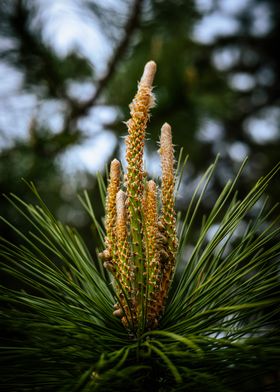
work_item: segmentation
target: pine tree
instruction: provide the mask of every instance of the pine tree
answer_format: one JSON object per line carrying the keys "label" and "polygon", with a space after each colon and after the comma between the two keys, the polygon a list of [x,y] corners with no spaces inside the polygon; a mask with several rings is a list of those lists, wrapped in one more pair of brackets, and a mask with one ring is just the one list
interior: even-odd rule
{"label": "pine tree", "polygon": [[[87,192],[81,200],[92,219],[100,238],[99,257],[92,256],[77,231],[57,221],[42,200],[33,184],[29,186],[39,202],[34,206],[13,195],[8,198],[16,209],[33,227],[30,232],[20,231],[11,223],[2,218],[19,236],[20,246],[1,238],[2,269],[19,281],[24,289],[1,288],[1,299],[6,303],[2,315],[2,323],[9,335],[3,339],[1,378],[5,390],[18,391],[96,391],[141,391],[145,389],[155,391],[263,391],[265,387],[276,390],[280,356],[278,328],[275,323],[279,314],[279,229],[278,220],[267,224],[274,209],[269,208],[262,196],[279,168],[279,164],[267,175],[259,179],[248,194],[240,198],[236,190],[237,182],[245,162],[241,167],[235,179],[228,181],[208,215],[200,219],[199,212],[203,198],[207,197],[207,189],[217,165],[217,159],[206,171],[195,191],[182,222],[175,218],[174,197],[185,163],[180,154],[175,172],[171,128],[166,122],[161,130],[160,151],[162,166],[161,187],[147,177],[143,167],[143,150],[149,111],[154,104],[152,86],[156,63],[150,61],[146,66],[135,97],[130,107],[132,118],[128,121],[127,152],[127,170],[121,182],[121,164],[116,160],[112,160],[107,191],[100,177],[100,187],[106,214],[105,227],[97,220]],[[183,252],[196,224],[200,224],[201,229],[191,253],[184,264]],[[246,225],[244,219],[254,207],[260,210]],[[209,231],[215,222],[218,227],[210,238]]]}

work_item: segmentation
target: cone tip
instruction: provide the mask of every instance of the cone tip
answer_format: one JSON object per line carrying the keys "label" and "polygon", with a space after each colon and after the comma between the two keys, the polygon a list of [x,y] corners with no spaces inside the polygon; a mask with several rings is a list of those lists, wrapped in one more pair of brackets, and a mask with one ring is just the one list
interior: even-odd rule
{"label": "cone tip", "polygon": [[169,124],[166,122],[165,122],[162,127],[161,130],[164,131],[171,131],[171,127],[170,124]]}
{"label": "cone tip", "polygon": [[154,180],[150,180],[147,182],[147,186],[148,190],[155,190],[156,188],[156,184]]}
{"label": "cone tip", "polygon": [[120,189],[117,193],[116,197],[117,201],[117,203],[120,202],[124,201],[126,197],[126,195],[124,191]]}
{"label": "cone tip", "polygon": [[119,166],[120,164],[119,160],[115,158],[111,161],[111,165],[114,166]]}
{"label": "cone tip", "polygon": [[152,60],[151,60],[147,62],[145,66],[145,68],[149,68],[149,69],[154,71],[155,72],[156,72],[157,66],[156,62]]}
{"label": "cone tip", "polygon": [[151,60],[152,61],[147,62],[144,68],[144,71],[141,79],[141,83],[145,84],[150,87],[151,87],[153,82],[157,67],[156,63],[155,62]]}
{"label": "cone tip", "polygon": [[119,178],[120,174],[120,163],[117,159],[113,159],[111,162],[110,167],[110,178],[115,178],[115,179]]}

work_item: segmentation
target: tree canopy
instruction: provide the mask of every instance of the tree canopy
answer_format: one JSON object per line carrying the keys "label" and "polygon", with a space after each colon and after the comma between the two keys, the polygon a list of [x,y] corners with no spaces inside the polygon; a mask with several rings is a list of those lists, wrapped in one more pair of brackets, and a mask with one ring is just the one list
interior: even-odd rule
{"label": "tree canopy", "polygon": [[[47,2],[18,0],[4,1],[0,4],[1,22],[0,26],[1,48],[0,66],[3,70],[2,99],[1,119],[1,156],[0,177],[2,193],[14,192],[28,199],[27,190],[20,178],[34,181],[50,207],[64,220],[87,229],[88,221],[80,208],[75,195],[82,188],[90,189],[96,204],[101,202],[93,195],[96,184],[94,170],[82,170],[77,161],[87,156],[105,176],[106,163],[117,150],[122,157],[122,143],[116,142],[125,132],[124,122],[128,117],[128,104],[133,94],[133,81],[139,78],[144,63],[153,58],[159,65],[156,86],[157,103],[148,132],[153,142],[158,139],[160,127],[166,117],[172,125],[177,154],[181,145],[190,156],[189,169],[182,183],[181,195],[185,203],[189,198],[187,188],[191,188],[207,165],[214,160],[217,153],[221,155],[222,163],[212,183],[212,195],[219,191],[228,177],[233,176],[245,156],[249,155],[249,162],[242,180],[244,192],[253,181],[273,167],[277,161],[280,141],[279,128],[279,53],[278,48],[280,6],[277,0],[248,0],[240,4],[227,1],[201,1],[121,0],[118,4],[90,1],[69,2],[66,6],[61,2]],[[155,160],[154,142],[147,145],[149,155],[147,170],[157,170],[158,164]],[[1,204],[11,218],[17,219],[2,197]],[[277,183],[269,193],[275,201],[280,191]],[[66,40],[69,28],[76,32],[76,37]],[[71,163],[71,172],[65,170],[65,160]],[[88,48],[97,47],[90,55]],[[93,146],[92,157],[88,147]],[[81,37],[84,31],[89,36]]]}

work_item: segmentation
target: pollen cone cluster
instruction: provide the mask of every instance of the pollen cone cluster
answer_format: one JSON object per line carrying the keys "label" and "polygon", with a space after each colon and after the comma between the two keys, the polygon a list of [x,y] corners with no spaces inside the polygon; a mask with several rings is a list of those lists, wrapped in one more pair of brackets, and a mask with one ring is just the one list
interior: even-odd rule
{"label": "pollen cone cluster", "polygon": [[149,118],[149,111],[154,105],[155,101],[152,90],[152,85],[156,70],[156,64],[152,60],[146,64],[143,75],[138,85],[138,90],[130,106],[131,117],[127,123],[128,133],[126,140],[126,150],[127,172],[122,175],[119,161],[114,159],[111,164],[109,181],[107,191],[105,225],[106,233],[105,244],[106,248],[100,255],[106,269],[111,273],[116,293],[117,302],[114,306],[113,314],[121,319],[124,326],[134,334],[142,333],[145,329],[153,329],[159,324],[173,275],[177,248],[176,221],[174,206],[174,152],[172,141],[171,127],[166,123],[162,126],[159,151],[161,159],[162,174],[161,187],[152,180],[147,180],[143,166],[143,158],[146,129]]}

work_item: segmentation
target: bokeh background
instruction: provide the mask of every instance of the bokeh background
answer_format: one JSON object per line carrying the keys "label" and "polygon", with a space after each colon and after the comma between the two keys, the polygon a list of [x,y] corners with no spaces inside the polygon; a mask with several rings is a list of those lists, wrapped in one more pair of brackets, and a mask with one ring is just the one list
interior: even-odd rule
{"label": "bokeh background", "polygon": [[[45,0],[0,0],[0,194],[15,193],[29,202],[33,196],[21,178],[35,183],[40,194],[53,213],[62,221],[77,227],[93,250],[95,243],[95,236],[86,213],[78,200],[77,195],[87,188],[99,219],[103,215],[96,177],[97,171],[105,176],[107,163],[116,155],[124,162],[124,137],[127,129],[123,122],[129,118],[128,105],[134,95],[144,64],[151,59],[157,61],[158,69],[155,84],[157,105],[152,114],[147,143],[146,166],[149,174],[157,177],[160,173],[160,166],[156,150],[161,125],[166,121],[172,125],[177,154],[181,145],[190,157],[178,196],[178,208],[185,209],[198,179],[220,152],[220,162],[203,207],[207,210],[228,179],[234,176],[244,158],[248,155],[249,161],[239,182],[240,195],[244,194],[260,176],[269,171],[279,159],[280,137],[280,53],[279,49],[280,27],[280,0]],[[27,224],[1,194],[0,205],[1,214],[21,228],[28,230]],[[280,184],[277,180],[269,190],[272,203],[279,200]],[[0,228],[5,237],[14,238],[2,222]]]}

